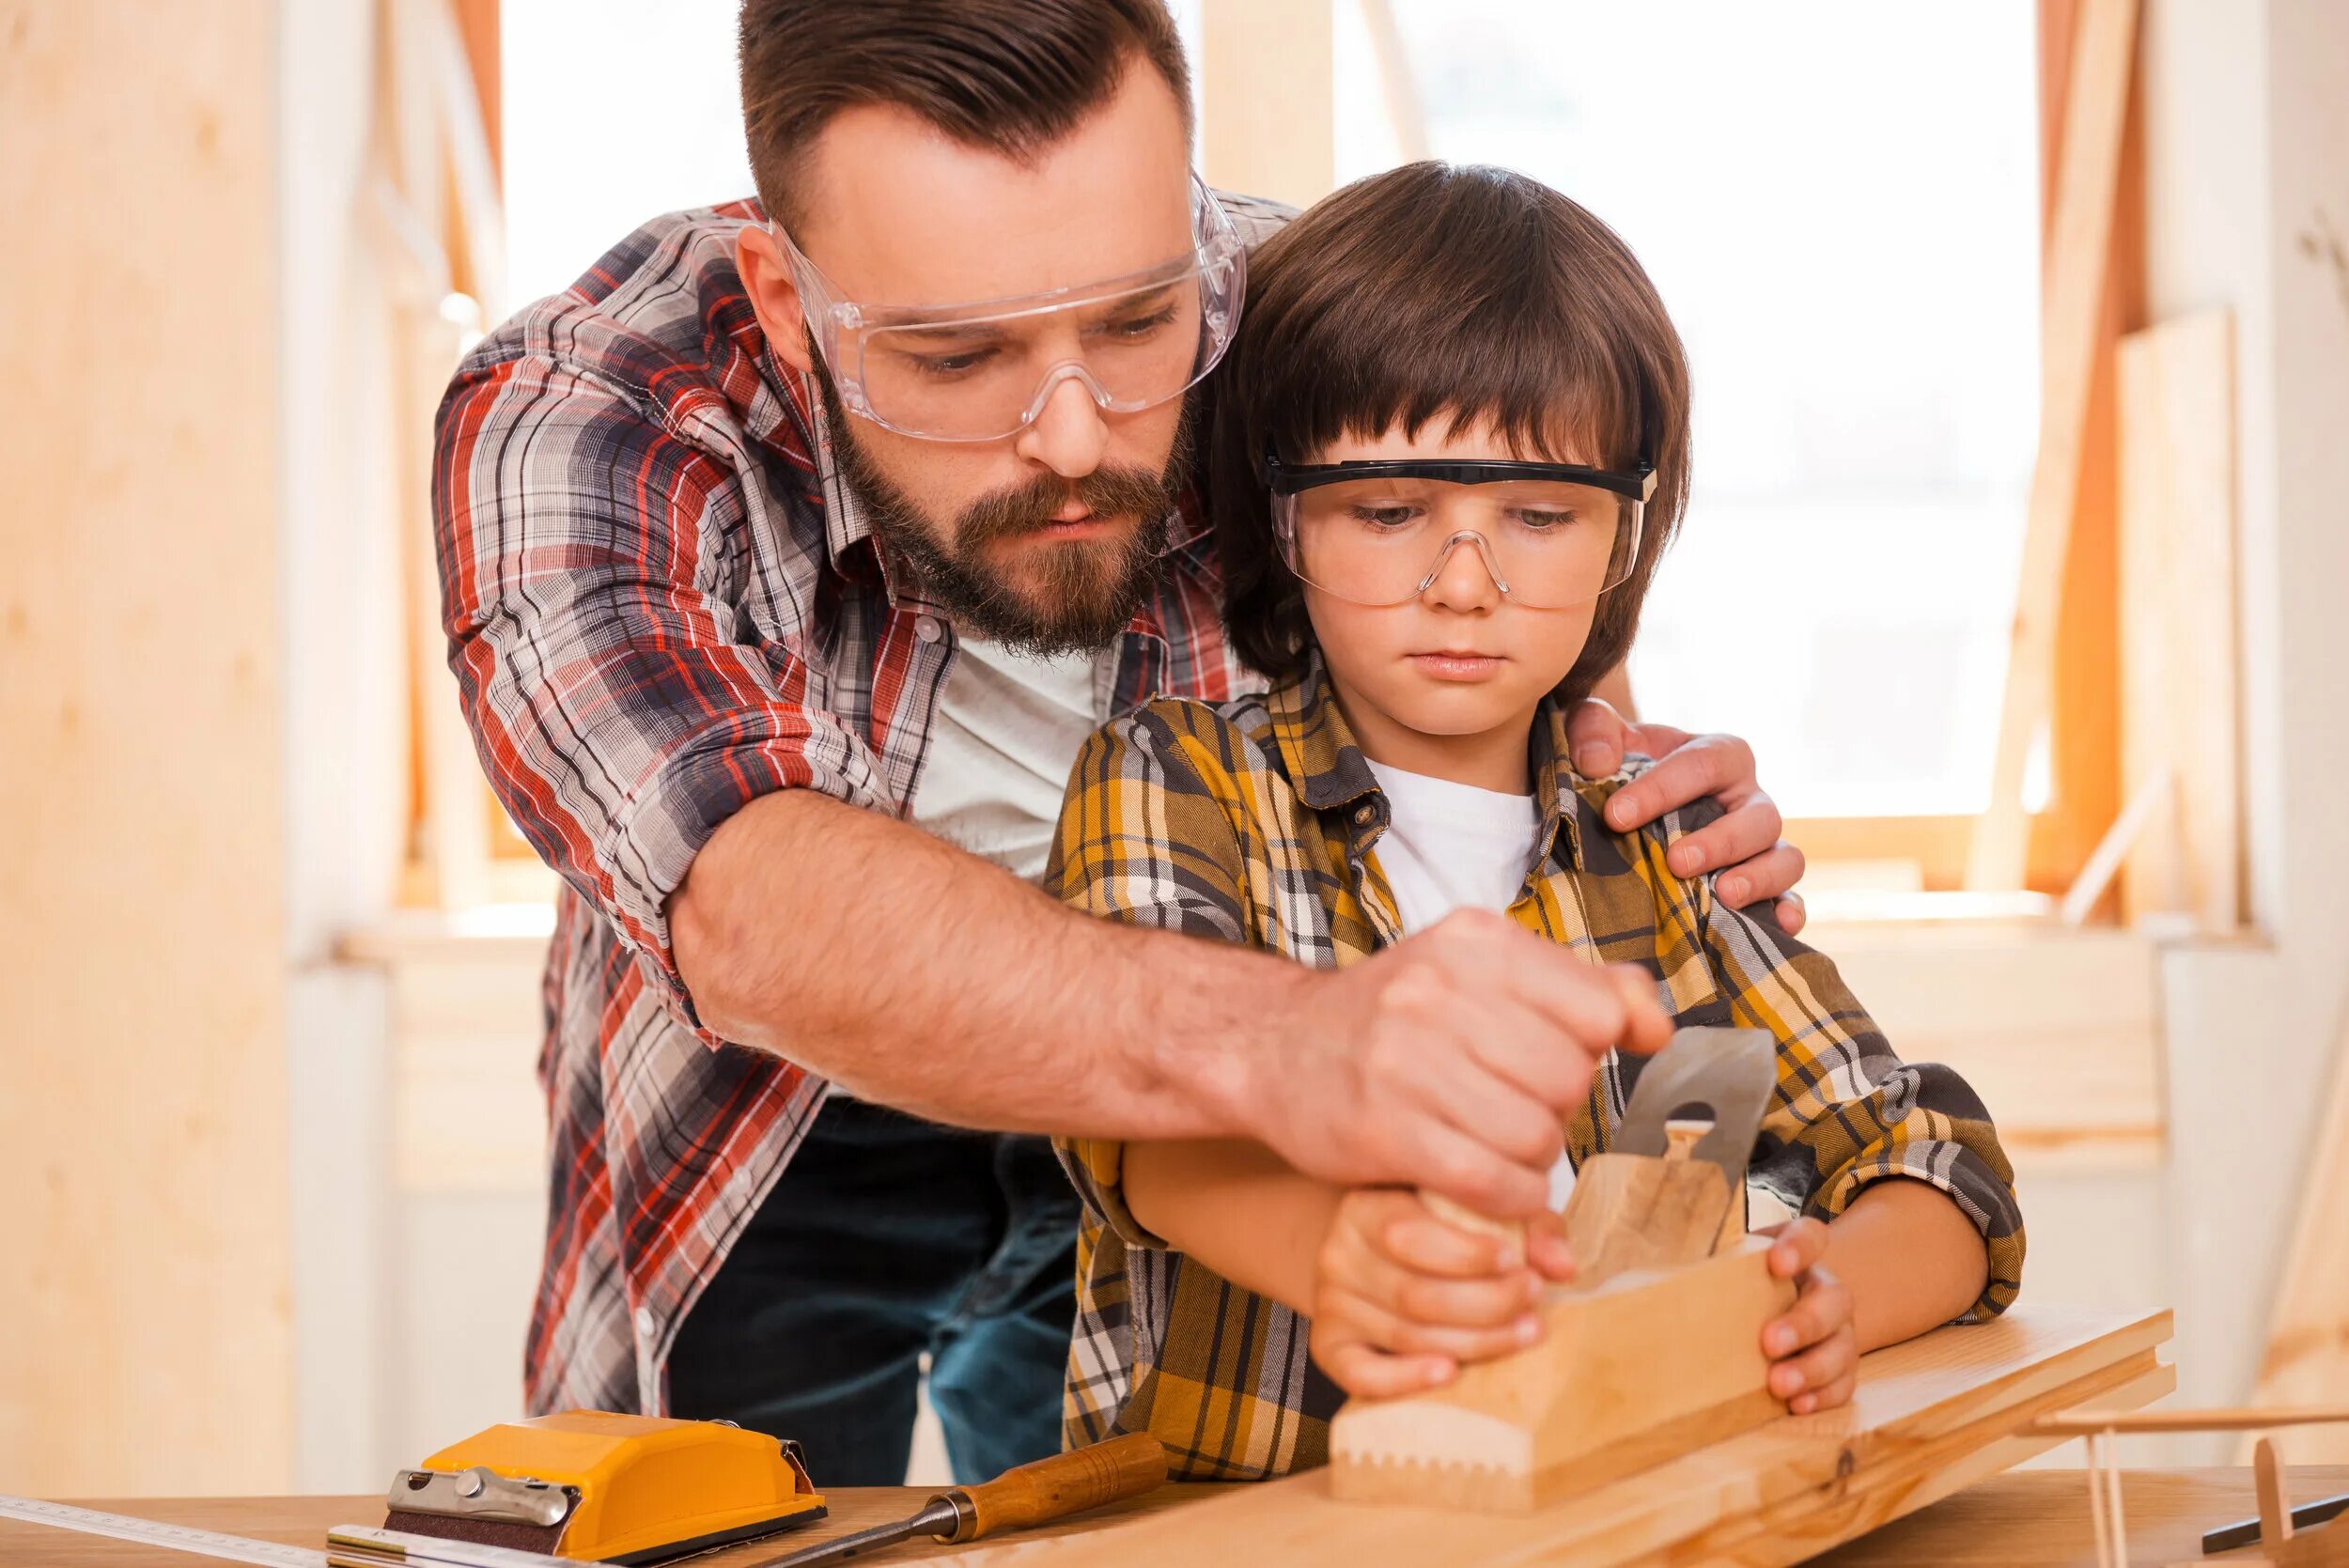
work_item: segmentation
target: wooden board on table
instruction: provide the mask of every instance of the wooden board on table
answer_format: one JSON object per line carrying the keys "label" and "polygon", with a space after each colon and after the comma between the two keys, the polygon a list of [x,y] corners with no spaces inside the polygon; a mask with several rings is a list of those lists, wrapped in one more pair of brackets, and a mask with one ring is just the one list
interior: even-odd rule
{"label": "wooden board on table", "polygon": [[1827,1548],[2061,1440],[2015,1436],[2025,1421],[2090,1402],[2114,1408],[2150,1402],[2172,1382],[2155,1351],[2171,1330],[2168,1312],[2137,1318],[2055,1308],[2023,1308],[1988,1326],[1952,1327],[1869,1356],[1852,1405],[1812,1417],[1788,1417],[1528,1515],[1488,1515],[1407,1505],[1346,1503],[1331,1497],[1326,1473],[1315,1472],[1257,1485],[1066,1542],[1007,1542],[972,1553],[970,1561],[1034,1568],[1113,1559],[1131,1568],[1219,1561],[1265,1561],[1355,1568],[1365,1562],[1620,1564],[1725,1559],[1743,1563],[1785,1563]]}
{"label": "wooden board on table", "polygon": [[2204,933],[2230,934],[2239,925],[2238,776],[2234,537],[2234,425],[2232,313],[2215,308],[2125,336],[2119,347],[2123,778],[2131,795],[2167,774],[2167,806],[2138,838],[2125,862],[2122,908],[2131,923],[2155,912],[2188,911]]}

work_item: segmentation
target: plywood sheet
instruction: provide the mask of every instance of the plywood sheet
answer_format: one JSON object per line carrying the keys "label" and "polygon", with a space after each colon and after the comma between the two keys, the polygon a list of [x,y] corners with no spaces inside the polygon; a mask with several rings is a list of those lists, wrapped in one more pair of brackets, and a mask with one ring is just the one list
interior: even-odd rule
{"label": "plywood sheet", "polygon": [[2169,1313],[2135,1318],[2047,1308],[2019,1310],[1992,1326],[1949,1328],[1868,1357],[1853,1405],[1820,1416],[1788,1418],[1533,1514],[1506,1518],[1409,1506],[1338,1502],[1319,1471],[1251,1487],[1068,1541],[1008,1542],[970,1554],[970,1562],[1040,1568],[1062,1562],[1114,1560],[1133,1568],[1255,1560],[1349,1568],[1375,1561],[1458,1564],[1672,1562],[1686,1560],[1785,1562],[1816,1552],[2027,1455],[2032,1442],[2009,1436],[2024,1421],[2092,1399],[2108,1407],[2157,1398],[2170,1384],[2155,1348],[2170,1335]]}

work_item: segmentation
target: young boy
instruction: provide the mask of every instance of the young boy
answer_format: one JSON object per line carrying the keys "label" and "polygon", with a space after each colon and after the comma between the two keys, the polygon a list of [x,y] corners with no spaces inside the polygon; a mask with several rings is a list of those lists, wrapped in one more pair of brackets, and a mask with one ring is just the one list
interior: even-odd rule
{"label": "young boy", "polygon": [[[1096,735],[1073,770],[1049,879],[1077,908],[1278,951],[1320,968],[1372,961],[1408,931],[1507,919],[1637,978],[1561,1002],[1557,1071],[1588,1083],[1563,1142],[1575,1162],[1606,1146],[1638,1072],[1664,1022],[1767,1028],[1778,1042],[1778,1082],[1748,1177],[1802,1217],[1781,1228],[1770,1266],[1800,1286],[1795,1306],[1762,1330],[1773,1391],[1799,1414],[1848,1399],[1858,1354],[1957,1318],[1988,1319],[2015,1296],[2024,1240],[2010,1169],[1981,1100],[1946,1067],[1901,1064],[1825,959],[1664,865],[1667,844],[1703,819],[1688,812],[1629,833],[1609,826],[1608,800],[1645,762],[1605,780],[1578,776],[1563,753],[1563,708],[1620,660],[1688,490],[1688,376],[1679,339],[1642,270],[1613,233],[1556,192],[1506,171],[1415,163],[1338,192],[1261,248],[1221,389],[1210,450],[1231,639],[1276,689],[1218,706],[1161,698]],[[1300,1174],[1252,1144],[1063,1144],[1087,1209],[1066,1418],[1071,1442],[1146,1429],[1167,1444],[1178,1477],[1251,1480],[1324,1462],[1327,1421],[1346,1394],[1423,1389],[1531,1342],[1539,1290],[1574,1273],[1554,1218],[1528,1228],[1523,1246],[1447,1223],[1407,1189],[1343,1189]],[[1463,1122],[1479,1114],[1473,1083],[1430,1083],[1428,1093]]]}

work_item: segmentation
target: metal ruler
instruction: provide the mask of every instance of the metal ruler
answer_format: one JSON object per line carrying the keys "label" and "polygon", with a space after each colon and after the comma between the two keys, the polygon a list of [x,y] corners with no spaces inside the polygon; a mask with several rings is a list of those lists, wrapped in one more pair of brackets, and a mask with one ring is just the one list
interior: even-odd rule
{"label": "metal ruler", "polygon": [[422,1568],[544,1568],[558,1560],[547,1555],[359,1526],[338,1526],[329,1532],[329,1551],[245,1538],[52,1502],[0,1494],[0,1516],[263,1568],[334,1568],[338,1564],[415,1564]]}
{"label": "metal ruler", "polygon": [[320,1550],[240,1537],[46,1501],[0,1494],[0,1516],[266,1568],[327,1568],[328,1557]]}

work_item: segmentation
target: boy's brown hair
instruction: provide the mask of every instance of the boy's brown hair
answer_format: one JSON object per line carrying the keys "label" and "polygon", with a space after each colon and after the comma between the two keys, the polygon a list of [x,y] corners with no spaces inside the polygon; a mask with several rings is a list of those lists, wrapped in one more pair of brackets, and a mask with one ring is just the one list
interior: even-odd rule
{"label": "boy's brown hair", "polygon": [[1112,97],[1131,64],[1146,64],[1174,91],[1188,130],[1191,110],[1188,68],[1175,27],[1161,0],[744,0],[738,27],[740,90],[750,166],[768,215],[787,226],[799,217],[793,182],[817,137],[834,116],[856,105],[889,104],[908,110],[957,140],[1016,159],[1034,158]]}
{"label": "boy's brown hair", "polygon": [[1658,476],[1629,577],[1601,598],[1583,651],[1558,691],[1568,701],[1584,695],[1627,653],[1655,566],[1684,512],[1688,478],[1689,380],[1682,343],[1652,284],[1624,241],[1580,206],[1534,179],[1504,169],[1419,162],[1368,178],[1330,195],[1254,251],[1240,331],[1220,372],[1207,468],[1224,578],[1224,619],[1233,646],[1252,667],[1278,678],[1299,673],[1313,643],[1299,582],[1277,553],[1264,465],[1268,445],[1285,462],[1306,462],[1341,437],[1373,439],[1400,425],[1411,435],[1439,416],[1459,427],[1487,421],[1526,454],[1626,471],[1647,460]]}

